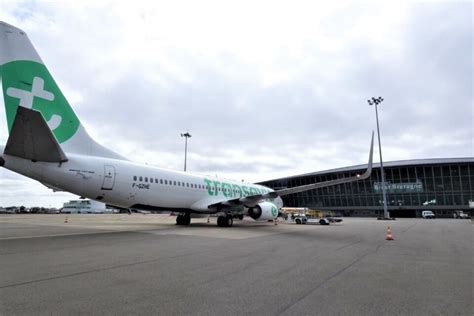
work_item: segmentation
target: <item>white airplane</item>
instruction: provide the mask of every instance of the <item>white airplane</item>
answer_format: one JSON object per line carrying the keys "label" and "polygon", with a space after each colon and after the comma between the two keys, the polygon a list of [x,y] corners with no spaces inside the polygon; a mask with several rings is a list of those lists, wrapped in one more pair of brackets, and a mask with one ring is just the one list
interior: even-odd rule
{"label": "white airplane", "polygon": [[0,69],[9,135],[6,145],[0,147],[0,165],[15,172],[36,180],[56,191],[65,191],[122,208],[149,211],[171,211],[178,212],[177,225],[190,225],[191,214],[218,214],[217,224],[221,227],[231,227],[234,219],[248,215],[255,220],[276,220],[279,210],[283,205],[281,196],[333,185],[365,179],[371,175],[373,148],[373,131],[367,170],[363,174],[344,178],[274,191],[261,185],[247,183],[168,170],[132,162],[118,154],[98,144],[89,136],[23,30],[0,21]]}

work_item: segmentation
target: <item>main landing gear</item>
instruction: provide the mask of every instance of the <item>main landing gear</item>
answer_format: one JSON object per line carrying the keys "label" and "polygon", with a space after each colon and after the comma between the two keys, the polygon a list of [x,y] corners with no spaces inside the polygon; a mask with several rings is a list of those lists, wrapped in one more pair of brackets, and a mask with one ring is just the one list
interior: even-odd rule
{"label": "main landing gear", "polygon": [[[224,214],[217,217],[217,223],[218,227],[232,227],[233,225],[233,215],[231,214]],[[185,226],[190,224],[191,220],[190,214],[188,213],[180,213],[176,218],[176,225],[180,225]]]}
{"label": "main landing gear", "polygon": [[189,213],[185,213],[183,214],[179,214],[176,218],[176,225],[189,225],[191,221],[190,215]]}
{"label": "main landing gear", "polygon": [[232,215],[219,215],[217,219],[217,223],[218,227],[232,227],[233,223],[233,219]]}

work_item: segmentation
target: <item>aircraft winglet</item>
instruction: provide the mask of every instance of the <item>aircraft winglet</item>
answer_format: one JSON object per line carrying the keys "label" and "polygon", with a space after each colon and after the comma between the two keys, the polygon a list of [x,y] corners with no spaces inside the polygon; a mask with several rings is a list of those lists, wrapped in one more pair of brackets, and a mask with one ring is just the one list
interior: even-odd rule
{"label": "aircraft winglet", "polygon": [[35,161],[48,162],[56,162],[60,163],[69,160],[66,156],[46,122],[41,113],[38,111],[19,106],[12,127],[7,143],[5,147],[4,154],[18,157]]}
{"label": "aircraft winglet", "polygon": [[371,176],[372,168],[373,155],[374,139],[374,131],[372,131],[372,135],[369,156],[368,165],[366,170],[363,174],[350,177],[340,178],[341,179],[332,180],[310,184],[296,187],[289,188],[276,191],[276,193],[280,196],[302,192],[309,190],[330,186],[345,183],[366,179]]}

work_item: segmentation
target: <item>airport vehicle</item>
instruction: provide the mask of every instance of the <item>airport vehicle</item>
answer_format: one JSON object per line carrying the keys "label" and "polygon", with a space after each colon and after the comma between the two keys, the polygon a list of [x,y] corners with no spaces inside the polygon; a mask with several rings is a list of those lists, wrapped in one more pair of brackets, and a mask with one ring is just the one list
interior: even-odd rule
{"label": "airport vehicle", "polygon": [[327,219],[330,223],[338,223],[343,221],[343,219],[335,217],[328,215],[323,218]]}
{"label": "airport vehicle", "polygon": [[319,218],[325,217],[332,218],[336,217],[335,213],[333,211],[329,210],[322,210],[314,209],[306,207],[283,207],[282,206],[281,211],[282,212],[284,217],[287,218],[291,216],[291,215],[295,216],[297,214],[303,214],[309,217],[321,217]]}
{"label": "airport vehicle", "polygon": [[303,214],[295,216],[294,222],[297,224],[314,224],[318,223],[322,225],[329,225],[329,221],[328,220],[324,218],[314,217],[310,217]]}
{"label": "airport vehicle", "polygon": [[177,225],[190,225],[191,214],[218,214],[217,224],[221,227],[231,227],[234,219],[246,214],[255,220],[266,221],[276,219],[279,210],[283,205],[281,196],[333,185],[365,179],[371,175],[373,150],[373,131],[370,149],[367,170],[362,174],[344,178],[278,190],[276,191],[260,185],[192,174],[187,172],[179,172],[131,162],[126,158],[96,143],[88,134],[54,80],[23,30],[0,21],[0,62],[3,92],[9,135],[6,145],[0,148],[0,166],[36,180],[56,191],[66,191],[120,208],[148,211],[171,211],[179,213],[176,220]]}
{"label": "airport vehicle", "polygon": [[297,214],[292,217],[292,220],[297,224],[314,224],[318,223],[321,225],[328,225],[331,223],[337,223],[342,222],[342,219],[328,216],[326,217],[317,217],[309,216],[305,214]]}
{"label": "airport vehicle", "polygon": [[453,217],[456,219],[469,219],[470,217],[469,215],[465,213],[461,210],[457,211],[454,211],[453,213]]}
{"label": "airport vehicle", "polygon": [[318,223],[322,225],[328,225],[331,223],[335,223],[342,222],[342,219],[335,217],[334,216],[332,211],[324,211],[312,209],[305,207],[284,207],[280,210],[285,214],[285,219],[298,224],[314,223]]}
{"label": "airport vehicle", "polygon": [[431,211],[422,211],[422,217],[426,219],[435,219],[435,214]]}

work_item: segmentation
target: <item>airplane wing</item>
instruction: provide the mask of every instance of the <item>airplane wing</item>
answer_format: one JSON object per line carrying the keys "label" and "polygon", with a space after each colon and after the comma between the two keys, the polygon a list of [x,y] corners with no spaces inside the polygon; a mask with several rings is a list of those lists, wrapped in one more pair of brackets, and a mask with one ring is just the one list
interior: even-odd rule
{"label": "airplane wing", "polygon": [[260,194],[244,197],[227,200],[212,204],[207,207],[210,209],[218,209],[216,210],[241,206],[250,207],[254,207],[259,203],[264,200],[278,198],[278,191],[273,191],[275,192],[271,192],[264,194]]}
{"label": "airplane wing", "polygon": [[366,171],[363,174],[349,177],[315,183],[306,185],[283,189],[267,193],[232,199],[212,204],[207,207],[210,209],[214,209],[219,210],[231,207],[243,206],[248,207],[253,207],[265,200],[278,198],[277,197],[306,191],[350,182],[367,179],[371,176],[372,169],[374,138],[374,132],[372,132],[371,144],[370,148],[368,164]]}

